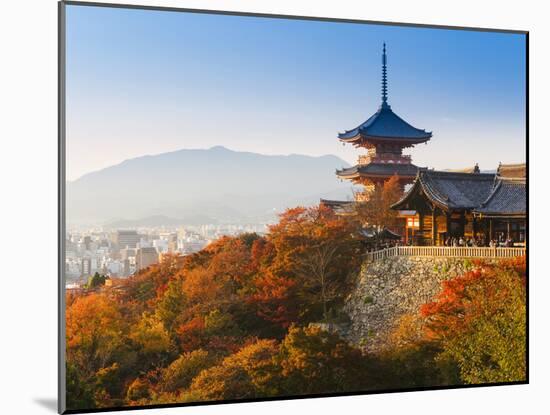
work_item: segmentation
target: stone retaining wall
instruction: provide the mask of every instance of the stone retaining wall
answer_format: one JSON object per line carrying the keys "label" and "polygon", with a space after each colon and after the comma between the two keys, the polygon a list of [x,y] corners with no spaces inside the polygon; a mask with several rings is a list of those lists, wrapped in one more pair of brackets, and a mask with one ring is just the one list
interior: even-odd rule
{"label": "stone retaining wall", "polygon": [[421,257],[392,257],[364,263],[356,288],[347,300],[344,309],[351,321],[348,327],[341,327],[340,334],[352,343],[368,351],[374,352],[383,350],[388,341],[387,337],[396,325],[401,317],[407,314],[418,314],[420,306],[432,300],[441,288],[441,282],[462,274],[473,267],[472,260],[455,258]]}

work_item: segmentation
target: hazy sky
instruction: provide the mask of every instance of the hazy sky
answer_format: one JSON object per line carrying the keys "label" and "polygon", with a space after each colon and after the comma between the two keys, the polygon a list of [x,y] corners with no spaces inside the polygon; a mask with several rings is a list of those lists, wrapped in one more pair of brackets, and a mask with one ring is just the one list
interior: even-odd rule
{"label": "hazy sky", "polygon": [[525,160],[525,39],[523,35],[370,25],[120,9],[69,5],[67,9],[67,180],[73,180],[86,173],[138,156],[190,148],[205,148],[222,145],[231,149],[270,154],[334,154],[353,164],[359,152],[351,146],[342,147],[336,133],[354,128],[376,111],[380,103],[381,47],[386,40],[388,52],[389,103],[396,113],[413,125],[433,132],[432,140],[409,151],[415,164],[442,169],[470,166],[477,161],[482,169],[495,169],[499,162],[520,162]]}

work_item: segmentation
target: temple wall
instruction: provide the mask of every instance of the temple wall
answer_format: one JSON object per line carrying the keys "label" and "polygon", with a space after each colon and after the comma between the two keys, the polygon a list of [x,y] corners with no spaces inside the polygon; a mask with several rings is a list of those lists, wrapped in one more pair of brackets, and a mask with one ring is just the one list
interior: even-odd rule
{"label": "temple wall", "polygon": [[381,351],[387,343],[387,337],[399,321],[400,317],[409,314],[418,314],[421,305],[432,300],[440,290],[441,282],[462,274],[472,267],[472,261],[468,259],[423,257],[392,257],[364,264],[355,289],[347,300],[344,309],[351,321],[349,325],[338,330],[342,336],[358,346],[368,351]]}

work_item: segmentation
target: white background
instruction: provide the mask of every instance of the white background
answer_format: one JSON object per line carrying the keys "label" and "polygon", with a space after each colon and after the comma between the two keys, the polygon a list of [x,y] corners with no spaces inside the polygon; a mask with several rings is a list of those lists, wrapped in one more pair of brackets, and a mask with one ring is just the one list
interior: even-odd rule
{"label": "white background", "polygon": [[[56,404],[57,272],[57,8],[56,0],[11,0],[2,2],[0,10],[0,155],[1,211],[0,244],[0,360],[0,413],[54,413]],[[544,1],[464,0],[451,2],[414,0],[346,1],[267,0],[259,1],[233,0],[209,0],[151,1],[141,0],[140,4],[327,17],[530,30],[530,101],[531,111],[530,154],[530,291],[531,385],[517,386],[275,402],[157,410],[139,413],[225,414],[276,414],[293,412],[322,414],[349,413],[465,414],[496,413],[500,414],[547,413],[550,406],[550,387],[548,303],[550,273],[545,259],[549,256],[548,201],[549,140],[548,121],[550,115],[548,81],[550,74],[548,51],[550,47],[548,16]]]}

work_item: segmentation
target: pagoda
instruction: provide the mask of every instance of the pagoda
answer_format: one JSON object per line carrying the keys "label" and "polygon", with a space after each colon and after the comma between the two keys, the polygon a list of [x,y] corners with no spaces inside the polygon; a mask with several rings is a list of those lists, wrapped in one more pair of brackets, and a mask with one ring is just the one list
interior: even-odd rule
{"label": "pagoda", "polygon": [[388,103],[387,63],[386,46],[384,42],[382,58],[382,97],[381,104],[377,112],[360,125],[354,129],[338,134],[339,140],[345,144],[350,143],[357,147],[366,149],[367,153],[359,156],[357,165],[336,171],[337,176],[342,179],[350,180],[354,183],[364,186],[364,190],[355,193],[355,200],[359,202],[368,200],[370,193],[393,175],[397,175],[402,186],[413,182],[419,168],[412,163],[411,155],[403,155],[403,150],[414,145],[427,142],[432,137],[432,133],[414,127],[395,114]]}

